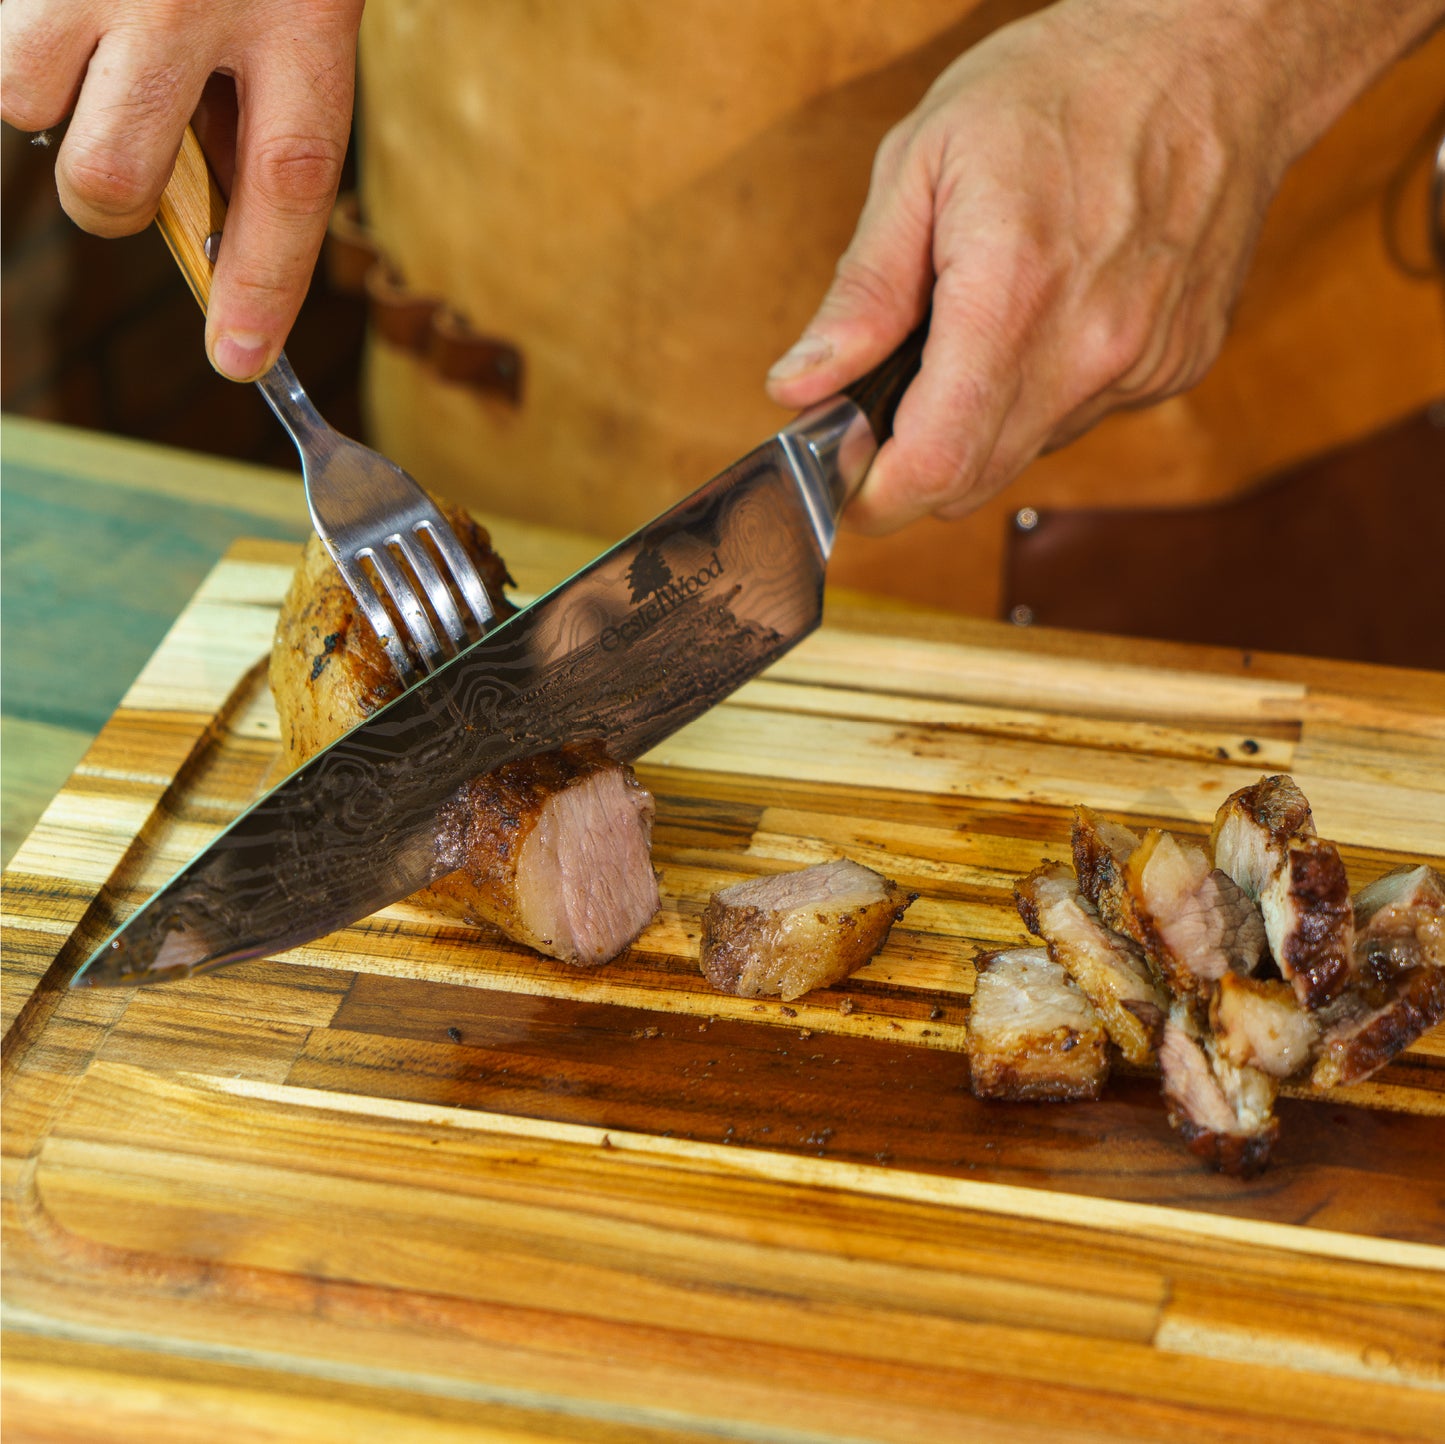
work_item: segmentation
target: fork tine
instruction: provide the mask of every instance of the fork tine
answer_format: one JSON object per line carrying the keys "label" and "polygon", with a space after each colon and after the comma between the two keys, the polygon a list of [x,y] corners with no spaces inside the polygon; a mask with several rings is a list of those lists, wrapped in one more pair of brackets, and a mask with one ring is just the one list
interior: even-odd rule
{"label": "fork tine", "polygon": [[[491,619],[494,611],[482,580],[434,503],[411,476],[378,453],[338,433],[319,414],[282,351],[256,385],[297,447],[313,525],[404,684],[414,680],[417,659],[407,653],[408,640],[427,671],[470,641],[464,610],[470,610],[480,633]],[[193,130],[187,126],[178,163],[161,199],[157,222],[203,310],[209,305],[212,270],[227,208]],[[412,534],[420,526],[429,532],[437,552],[436,559]],[[444,574],[448,570],[466,607],[460,612]],[[446,637],[439,640],[427,603]],[[390,553],[396,546],[405,567]]]}
{"label": "fork tine", "polygon": [[392,535],[380,546],[359,549],[358,555],[371,560],[397,609],[426,670],[432,670],[446,660],[446,654],[413,585],[390,553],[389,544],[400,541],[398,537]]}
{"label": "fork tine", "polygon": [[446,564],[474,619],[479,633],[485,631],[495,617],[495,607],[470,555],[463,548],[449,526],[436,526],[430,517],[417,520],[416,529],[426,531]]}
{"label": "fork tine", "polygon": [[403,532],[398,535],[397,543],[403,555],[417,575],[423,592],[435,612],[449,646],[448,655],[453,655],[465,647],[471,640],[450,589],[438,570],[430,553],[414,532]]}
{"label": "fork tine", "polygon": [[376,593],[370,578],[362,567],[352,558],[342,554],[328,543],[327,549],[348,587],[384,648],[399,678],[408,685],[415,677],[416,665],[397,632],[392,617]]}

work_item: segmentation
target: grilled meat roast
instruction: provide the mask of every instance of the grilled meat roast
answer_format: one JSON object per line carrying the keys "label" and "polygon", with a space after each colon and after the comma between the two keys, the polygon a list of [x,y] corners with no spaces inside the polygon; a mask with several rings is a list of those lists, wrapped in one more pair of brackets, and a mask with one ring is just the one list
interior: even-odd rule
{"label": "grilled meat roast", "polygon": [[1141,837],[1129,828],[1105,818],[1088,808],[1076,808],[1071,837],[1072,852],[1080,892],[1098,911],[1105,925],[1118,932],[1126,932],[1129,903],[1124,870],[1129,859],[1142,843]]}
{"label": "grilled meat roast", "polygon": [[[318,537],[311,535],[282,605],[270,658],[269,677],[281,722],[283,758],[289,770],[296,767],[399,695],[403,689],[382,646]],[[502,588],[513,583],[502,560],[491,547],[489,533],[459,508],[438,502],[461,543],[477,566],[500,621],[517,611],[505,597]]]}
{"label": "grilled meat roast", "polygon": [[1325,1019],[1329,1024],[1321,1040],[1310,1082],[1323,1089],[1366,1080],[1445,1017],[1445,969],[1428,964],[1407,970],[1383,983],[1368,984],[1351,990],[1329,1009]]}
{"label": "grilled meat roast", "polygon": [[1217,812],[1211,836],[1211,848],[1215,866],[1225,872],[1262,910],[1270,952],[1284,977],[1291,982],[1303,1007],[1318,1008],[1346,987],[1352,972],[1353,920],[1344,866],[1335,845],[1318,837],[1310,804],[1290,776],[1276,773],[1232,794]]}
{"label": "grilled meat roast", "polygon": [[1355,930],[1355,970],[1358,976],[1373,978],[1391,977],[1409,968],[1426,964],[1445,969],[1445,879],[1432,869],[1424,865],[1398,869],[1358,892],[1353,903]]}
{"label": "grilled meat roast", "polygon": [[[472,779],[440,810],[437,843],[440,855],[456,869],[413,896],[413,901],[475,924],[493,925],[511,938],[561,960],[583,966],[597,965],[619,954],[655,916],[660,900],[649,856],[653,802],[630,768],[609,759],[600,743],[586,743],[509,764],[490,775]],[[280,721],[284,759],[290,768],[298,765],[397,696],[403,690],[379,641],[317,537],[311,537],[281,609],[271,656],[270,679]],[[442,511],[478,567],[501,619],[516,611],[501,593],[511,580],[486,531],[457,507],[443,505]]]}
{"label": "grilled meat roast", "polygon": [[1067,972],[1041,947],[984,953],[975,958],[976,982],[967,1025],[971,1088],[977,1097],[1019,1101],[1072,1101],[1097,1099],[1109,1074],[1108,1036],[1099,1015]]}
{"label": "grilled meat roast", "polygon": [[745,997],[778,996],[787,1001],[841,980],[868,962],[881,948],[891,928],[917,896],[872,870],[845,858],[795,871],[749,879],[713,894],[703,914],[700,967],[714,988]]}

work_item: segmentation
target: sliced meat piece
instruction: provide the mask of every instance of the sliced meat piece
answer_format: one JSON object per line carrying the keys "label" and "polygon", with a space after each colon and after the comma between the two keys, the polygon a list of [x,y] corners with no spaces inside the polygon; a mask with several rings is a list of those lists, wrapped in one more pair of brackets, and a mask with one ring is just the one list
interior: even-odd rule
{"label": "sliced meat piece", "polygon": [[1158,1054],[1169,1123],[1182,1135],[1191,1151],[1220,1171],[1238,1177],[1252,1177],[1266,1167],[1278,1134],[1278,1122],[1272,1111],[1277,1088],[1275,1080],[1257,1069],[1238,1066],[1219,1055],[1212,1038],[1201,1035],[1185,1002],[1176,1002],[1166,1023]]}
{"label": "sliced meat piece", "polygon": [[1365,1080],[1445,1018],[1445,968],[1426,965],[1409,969],[1378,985],[1354,989],[1326,1009],[1331,1024],[1322,1038],[1311,1080],[1316,1088],[1324,1089]]}
{"label": "sliced meat piece", "polygon": [[1142,1066],[1151,1060],[1168,1005],[1167,998],[1151,976],[1141,952],[1130,941],[1105,927],[1093,905],[1080,893],[1071,869],[1063,863],[1045,863],[1018,884],[1014,893],[1019,912],[1029,930],[1046,942],[1049,956],[1067,971],[1102,1017],[1109,1035],[1129,1062]]}
{"label": "sliced meat piece", "polygon": [[1291,982],[1302,1005],[1315,1010],[1345,989],[1353,975],[1354,920],[1344,865],[1336,845],[1318,837],[1305,836],[1291,839],[1285,848],[1284,860],[1262,891],[1260,901],[1270,950],[1283,976]]}
{"label": "sliced meat piece", "polygon": [[1310,804],[1291,776],[1279,773],[1233,793],[1218,810],[1213,826],[1210,849],[1214,865],[1228,874],[1254,902],[1259,900],[1262,892],[1284,862],[1286,846],[1292,839],[1316,835]]}
{"label": "sliced meat piece", "polygon": [[1258,909],[1228,875],[1211,867],[1204,851],[1153,828],[1125,863],[1124,878],[1129,900],[1127,931],[1141,946],[1173,995],[1205,998],[1225,972],[1252,973],[1264,952],[1265,930]]}
{"label": "sliced meat piece", "polygon": [[1105,924],[1116,931],[1127,933],[1128,896],[1124,881],[1124,866],[1142,841],[1139,835],[1123,825],[1110,821],[1086,807],[1078,807],[1075,812],[1071,838],[1073,858],[1080,892],[1098,911]]}
{"label": "sliced meat piece", "polygon": [[1278,1079],[1288,1078],[1308,1065],[1319,1036],[1318,1018],[1301,1007],[1289,983],[1262,980],[1227,972],[1221,977],[1210,1001],[1209,1017],[1219,1056],[1234,1064],[1254,1067]]}
{"label": "sliced meat piece", "polygon": [[[414,901],[468,921],[499,926],[508,936],[565,961],[590,966],[614,956],[631,942],[656,912],[659,894],[649,855],[652,802],[629,768],[611,761],[597,743],[511,764],[491,776],[473,779],[441,810],[437,847],[460,870],[414,895]],[[284,761],[297,766],[398,695],[402,689],[379,642],[317,537],[308,543],[279,615],[270,664],[270,680],[281,726]],[[501,618],[515,611],[501,592],[510,580],[485,531],[458,508],[441,508],[480,570]]]}
{"label": "sliced meat piece", "polygon": [[747,997],[776,995],[787,1001],[841,980],[868,962],[882,946],[892,926],[917,896],[855,861],[842,859],[792,872],[751,879],[713,894],[702,916],[701,969],[715,989]]}
{"label": "sliced meat piece", "polygon": [[1429,965],[1445,968],[1445,879],[1428,866],[1399,868],[1357,893],[1353,903],[1355,930],[1355,971],[1366,980],[1382,980],[1416,966]]}
{"label": "sliced meat piece", "polygon": [[1108,1036],[1098,1014],[1062,967],[1050,959],[1045,948],[1029,948],[981,954],[975,961],[977,980],[970,1007],[967,1030],[972,1093],[977,1097],[1021,1101],[1096,1100],[1109,1074]]}
{"label": "sliced meat piece", "polygon": [[[402,688],[380,643],[318,537],[310,537],[279,613],[268,673],[280,720],[283,760],[290,771],[400,694]],[[489,534],[461,508],[438,503],[462,545],[476,563],[501,621],[517,610],[505,597],[502,589],[512,581],[503,562],[491,546]]]}
{"label": "sliced meat piece", "polygon": [[588,743],[512,763],[487,776],[473,779],[443,808],[437,845],[448,859],[458,859],[460,867],[414,897],[471,923],[487,923],[545,954],[580,966],[594,966],[615,957],[642,931],[660,907],[657,880],[649,859],[653,801],[629,768],[613,762],[598,743]]}

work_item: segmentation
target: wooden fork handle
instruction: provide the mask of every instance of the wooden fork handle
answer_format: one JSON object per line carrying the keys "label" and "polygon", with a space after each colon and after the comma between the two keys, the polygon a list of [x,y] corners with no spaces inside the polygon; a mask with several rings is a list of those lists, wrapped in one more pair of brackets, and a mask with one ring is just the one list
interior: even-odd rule
{"label": "wooden fork handle", "polygon": [[203,311],[207,310],[214,262],[207,252],[207,238],[220,235],[224,225],[227,207],[192,127],[187,126],[173,173],[158,204],[156,224]]}

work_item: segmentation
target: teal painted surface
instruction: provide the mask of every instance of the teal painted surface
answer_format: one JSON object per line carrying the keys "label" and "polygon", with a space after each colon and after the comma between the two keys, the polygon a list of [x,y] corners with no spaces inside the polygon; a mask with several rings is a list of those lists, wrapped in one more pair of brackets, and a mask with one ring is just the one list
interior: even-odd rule
{"label": "teal painted surface", "polygon": [[184,503],[169,498],[52,474],[8,461],[0,469],[0,702],[6,715],[95,733],[107,719],[200,582],[232,541],[243,535],[301,541],[305,531],[238,509]]}

